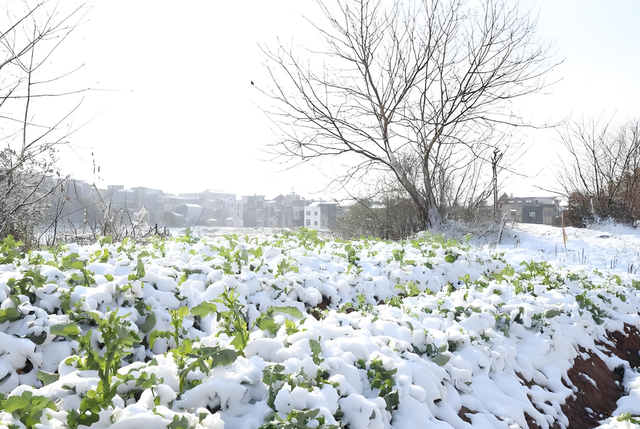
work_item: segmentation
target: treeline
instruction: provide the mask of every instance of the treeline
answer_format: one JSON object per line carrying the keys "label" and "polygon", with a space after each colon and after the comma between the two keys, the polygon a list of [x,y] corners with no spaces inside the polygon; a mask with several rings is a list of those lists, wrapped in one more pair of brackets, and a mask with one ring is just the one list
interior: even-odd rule
{"label": "treeline", "polygon": [[576,123],[562,136],[562,142],[567,151],[567,158],[562,160],[562,167],[558,173],[558,179],[567,202],[564,216],[566,225],[584,227],[592,223],[608,220],[623,224],[634,225],[640,220],[640,121],[634,120],[615,126],[610,123],[601,125],[596,121]]}

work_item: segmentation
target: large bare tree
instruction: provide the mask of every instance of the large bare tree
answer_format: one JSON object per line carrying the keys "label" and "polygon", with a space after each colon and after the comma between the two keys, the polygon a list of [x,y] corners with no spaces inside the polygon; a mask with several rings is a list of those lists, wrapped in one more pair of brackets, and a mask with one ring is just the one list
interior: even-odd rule
{"label": "large bare tree", "polygon": [[[344,157],[349,167],[340,179],[344,183],[378,169],[390,171],[405,189],[417,207],[425,227],[438,226],[452,198],[474,189],[488,198],[492,180],[476,180],[485,168],[477,162],[486,162],[491,171],[490,160],[506,129],[513,126],[529,125],[517,114],[512,102],[516,99],[538,91],[545,86],[545,76],[555,64],[549,60],[548,46],[538,45],[534,32],[535,22],[514,0],[464,1],[460,0],[389,1],[379,0],[316,0],[324,19],[309,21],[321,37],[324,49],[308,51],[303,55],[282,44],[265,51],[273,86],[263,92],[272,99],[274,107],[266,109],[280,127],[282,138],[274,146],[276,154],[305,162],[320,157]],[[475,175],[474,185],[467,187],[468,175]],[[470,201],[478,196],[469,194],[466,198]]]}
{"label": "large bare tree", "polygon": [[72,1],[64,2],[48,0],[6,1],[0,9],[0,239],[12,234],[31,245],[50,215],[56,216],[55,210],[50,210],[51,198],[56,194],[62,195],[60,188],[65,181],[55,175],[57,146],[66,144],[74,129],[72,125],[73,115],[80,103],[79,99],[69,100],[69,96],[80,94],[84,89],[66,90],[64,79],[74,70],[51,67],[54,55],[77,26],[85,10],[83,3]]}

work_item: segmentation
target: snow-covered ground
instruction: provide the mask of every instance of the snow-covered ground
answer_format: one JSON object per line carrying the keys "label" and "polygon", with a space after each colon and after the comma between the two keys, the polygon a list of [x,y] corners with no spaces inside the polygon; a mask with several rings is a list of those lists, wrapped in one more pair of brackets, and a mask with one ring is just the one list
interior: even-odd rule
{"label": "snow-covered ground", "polygon": [[[494,248],[434,237],[397,243],[368,240],[346,242],[323,240],[310,231],[244,235],[235,233],[204,238],[184,237],[147,244],[103,242],[86,248],[76,246],[28,255],[11,254],[9,245],[0,254],[0,391],[6,398],[0,397],[0,425],[20,427],[163,428],[396,428],[525,428],[532,422],[543,428],[570,426],[562,407],[575,394],[569,373],[576,360],[595,356],[621,376],[618,383],[624,390],[611,417],[594,415],[604,428],[631,428],[640,412],[640,370],[604,349],[613,342],[607,332],[624,331],[625,325],[640,328],[640,275],[640,237],[634,230],[621,228],[598,230],[567,229],[566,253],[561,229],[535,225],[519,225],[505,235],[502,245]],[[594,377],[584,373],[582,377],[598,387]]]}

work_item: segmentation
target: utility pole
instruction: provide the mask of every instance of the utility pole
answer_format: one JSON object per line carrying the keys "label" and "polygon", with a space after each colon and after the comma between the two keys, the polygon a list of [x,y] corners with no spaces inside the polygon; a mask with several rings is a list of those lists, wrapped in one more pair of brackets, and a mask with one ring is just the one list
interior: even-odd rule
{"label": "utility pole", "polygon": [[494,199],[493,222],[497,221],[498,209],[498,191],[497,172],[497,168],[498,164],[501,160],[504,154],[500,152],[498,148],[495,148],[493,152],[492,159],[491,159],[493,174],[493,187]]}

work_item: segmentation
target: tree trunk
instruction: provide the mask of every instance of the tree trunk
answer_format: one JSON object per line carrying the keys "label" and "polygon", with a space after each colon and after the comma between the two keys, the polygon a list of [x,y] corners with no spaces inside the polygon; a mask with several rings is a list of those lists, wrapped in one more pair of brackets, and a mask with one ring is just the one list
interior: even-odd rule
{"label": "tree trunk", "polygon": [[410,179],[406,175],[404,171],[400,166],[392,165],[393,172],[400,183],[406,190],[417,207],[421,222],[425,229],[430,230],[434,228],[438,228],[442,223],[442,216],[438,209],[434,191],[427,163],[423,163],[423,173],[424,195],[420,191]]}

